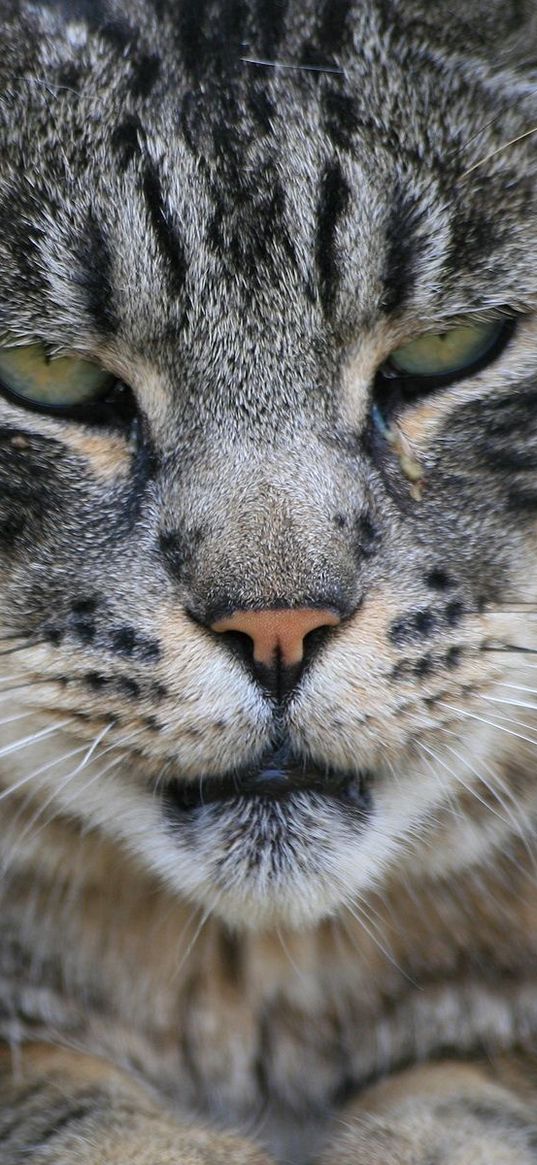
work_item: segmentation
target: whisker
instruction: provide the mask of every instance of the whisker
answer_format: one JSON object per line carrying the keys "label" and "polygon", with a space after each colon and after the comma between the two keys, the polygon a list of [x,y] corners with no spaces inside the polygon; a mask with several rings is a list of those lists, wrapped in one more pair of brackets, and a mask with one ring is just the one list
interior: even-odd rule
{"label": "whisker", "polygon": [[517,143],[531,136],[537,132],[537,125],[505,143],[500,147],[490,152],[478,162],[475,163],[461,174],[459,181],[463,179],[473,172]]}
{"label": "whisker", "polygon": [[[535,842],[535,836],[533,831],[528,831],[526,817],[517,816],[521,808],[509,786],[490,767],[487,763],[481,760],[483,766],[489,774],[495,784],[491,784],[471,763],[468,759],[450,746],[446,745],[449,750],[472,772],[499,804],[507,816],[507,822],[491,805],[487,806],[494,815],[513,826],[516,834],[520,839],[527,853],[533,867],[537,870],[537,859],[535,851],[535,845],[532,849],[531,841]],[[519,870],[523,868],[511,854],[511,860]],[[503,794],[511,803],[511,807],[505,800]],[[500,789],[496,788],[496,784],[500,785]],[[475,796],[475,790],[470,790]],[[442,729],[445,733],[450,730]],[[449,732],[450,736],[456,734]]]}
{"label": "whisker", "polygon": [[[521,691],[526,692],[530,694],[537,695],[537,690],[521,685],[506,681],[497,681],[498,686],[504,686],[512,689]],[[532,666],[537,667],[537,664]]]}
{"label": "whisker", "polygon": [[532,613],[537,613],[537,601],[523,600],[506,603],[496,603],[493,605],[485,605],[482,611],[483,615],[499,615],[523,613],[526,614],[528,610]]}
{"label": "whisker", "polygon": [[[397,961],[390,950],[378,938],[371,930],[367,923],[362,916],[362,912],[363,904],[356,901],[351,905],[347,900],[344,907],[358,925],[364,931],[393,967],[410,983],[415,987],[418,986],[416,982],[408,973]],[[348,929],[343,912],[340,916],[340,921],[349,938],[353,940],[352,932]]]}
{"label": "whisker", "polygon": [[526,728],[532,732],[535,728],[535,723],[528,723],[522,720],[518,717],[510,716],[506,713],[502,713],[498,711],[495,714],[498,720],[502,721],[504,723],[513,724],[520,728]]}
{"label": "whisker", "polygon": [[[497,810],[493,809],[484,798],[480,796],[476,789],[471,786],[467,785],[457,772],[452,768],[439,756],[431,749],[422,742],[420,742],[421,748],[430,752],[430,755],[469,793],[476,798],[479,803],[505,823],[505,819],[499,814]],[[445,748],[450,748],[446,744]],[[455,752],[451,748],[450,751]]]}
{"label": "whisker", "polygon": [[[447,807],[454,817],[460,820],[464,820],[464,815],[461,809],[451,791],[446,789],[444,791],[449,801],[449,805]],[[423,758],[425,761],[436,780],[438,780],[438,774],[427,755],[423,752]],[[421,750],[421,741],[415,741],[415,745]],[[445,729],[443,730],[447,732],[449,730]]]}
{"label": "whisker", "polygon": [[[98,745],[105,735],[115,725],[112,723],[105,726],[88,748],[87,743],[85,743],[42,766],[0,794],[0,800],[21,788],[34,778],[53,768],[81,752],[85,753],[80,763],[68,775],[60,785],[56,786],[44,804],[40,806],[37,814],[30,824],[40,816],[66,785],[72,779],[86,766]],[[140,734],[139,729],[117,743],[109,746],[103,750],[102,757],[111,751],[115,751],[125,743]],[[30,798],[26,798],[11,824],[16,823]],[[19,843],[25,835],[24,833],[18,839]],[[119,759],[124,759],[123,753]]]}
{"label": "whisker", "polygon": [[491,721],[486,718],[479,715],[446,703],[442,701],[438,701],[438,706],[462,716],[473,719],[480,723],[490,726],[524,741],[537,746],[537,741],[535,738],[526,736],[522,734],[518,733],[511,729],[507,729],[504,725]]}
{"label": "whisker", "polygon": [[276,934],[281,947],[290,966],[300,980],[304,981],[305,983],[309,982],[309,976],[296,962],[290,951],[282,933],[281,928],[277,926],[276,930]]}
{"label": "whisker", "polygon": [[[69,774],[44,803],[40,805],[30,820],[16,838],[4,858],[5,866],[8,867],[13,853],[18,849],[25,838],[31,833],[34,840],[54,820],[61,815],[73,800],[86,793],[88,789],[99,779],[124,760],[124,755],[115,758],[88,781],[82,789],[77,789],[74,795],[59,804],[53,813],[43,821],[40,820],[48,807],[57,798],[57,794],[67,787],[75,778],[84,764],[79,765]],[[38,829],[33,828],[40,822]]]}
{"label": "whisker", "polygon": [[68,677],[50,677],[33,680],[14,685],[8,688],[0,688],[0,696],[8,698],[12,692],[21,690],[36,686],[48,684],[60,684],[62,687],[71,682]]}
{"label": "whisker", "polygon": [[504,644],[496,646],[497,645],[484,646],[480,647],[482,651],[491,652],[495,652],[507,654],[512,653],[532,654],[537,654],[537,648],[535,649],[512,644]]}
{"label": "whisker", "polygon": [[[463,148],[467,149],[471,144],[482,136],[489,129],[500,121],[503,116],[503,110],[501,113],[497,114],[482,126],[473,134],[463,142]],[[448,159],[454,156],[460,155],[462,151],[458,145],[447,154]],[[537,89],[529,95],[534,96],[537,94]]]}
{"label": "whisker", "polygon": [[47,762],[31,773],[27,774],[13,785],[5,789],[0,792],[0,802],[12,794],[16,792],[34,778],[47,770],[56,766],[75,755],[85,750],[86,746],[85,744],[65,753],[60,757]]}
{"label": "whisker", "polygon": [[[535,854],[528,846],[527,838],[523,834],[521,830],[522,822],[516,818],[510,805],[505,802],[501,792],[509,798],[514,808],[519,809],[520,807],[508,786],[484,761],[480,762],[495,782],[500,786],[501,791],[488,781],[475,767],[469,760],[450,745],[444,746],[477,778],[498,802],[526,846],[533,864],[535,864]],[[496,816],[501,816],[492,807],[488,806]]]}
{"label": "whisker", "polygon": [[33,709],[25,712],[21,712],[8,717],[6,717],[0,720],[0,727],[18,720],[32,716],[35,714]]}
{"label": "whisker", "polygon": [[306,72],[322,73],[344,75],[344,70],[340,67],[324,65],[304,64],[290,62],[276,61],[261,58],[245,57],[238,58],[242,63],[278,69]]}
{"label": "whisker", "polygon": [[[0,657],[8,656],[21,651],[28,650],[33,647],[41,645],[48,641],[44,639],[37,639],[22,644],[18,646],[0,650]],[[4,640],[0,640],[1,643]]]}
{"label": "whisker", "polygon": [[216,901],[211,905],[206,908],[196,929],[191,940],[190,940],[182,957],[176,965],[174,969],[174,978],[178,977],[184,965],[188,959],[204,928],[208,920],[209,920],[222,896],[221,892],[217,897]]}
{"label": "whisker", "polygon": [[39,740],[43,739],[52,733],[60,730],[75,722],[76,718],[71,716],[71,718],[43,729],[38,732],[22,738],[19,740],[8,745],[3,746],[0,750],[0,758],[4,756],[17,751]]}
{"label": "whisker", "polygon": [[492,696],[488,695],[480,694],[478,698],[486,702],[491,702],[495,704],[521,708],[522,709],[533,710],[537,711],[537,704],[526,701],[520,701],[499,697]]}

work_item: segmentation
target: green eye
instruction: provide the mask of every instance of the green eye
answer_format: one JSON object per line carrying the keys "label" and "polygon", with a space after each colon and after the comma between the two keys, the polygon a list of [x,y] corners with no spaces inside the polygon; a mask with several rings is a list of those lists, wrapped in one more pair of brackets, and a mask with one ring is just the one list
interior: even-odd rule
{"label": "green eye", "polygon": [[55,411],[76,409],[97,400],[116,382],[114,377],[92,362],[77,358],[49,356],[44,346],[39,343],[26,346],[0,347],[0,383],[6,391],[30,406]]}
{"label": "green eye", "polygon": [[499,339],[505,334],[506,321],[473,322],[436,334],[426,334],[392,352],[389,359],[389,368],[410,377],[423,378],[454,378],[460,373],[475,369],[481,362],[491,358],[496,351]]}

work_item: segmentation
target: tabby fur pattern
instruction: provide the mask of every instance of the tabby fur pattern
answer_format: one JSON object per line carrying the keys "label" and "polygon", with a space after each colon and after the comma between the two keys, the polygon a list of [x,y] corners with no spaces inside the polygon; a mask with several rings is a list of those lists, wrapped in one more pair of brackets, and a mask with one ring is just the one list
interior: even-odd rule
{"label": "tabby fur pattern", "polygon": [[[537,20],[530,0],[0,0],[0,334],[96,360],[116,376],[131,410],[93,424],[34,411],[0,395],[1,745],[0,1158],[9,1165],[469,1165],[536,1165],[537,724]],[[395,408],[378,386],[377,371],[392,351],[422,333],[481,312],[517,320],[510,342],[482,371]],[[307,666],[289,693],[257,683],[242,644],[208,629],[220,612],[273,608],[338,608],[341,624],[312,637]],[[257,763],[276,740],[323,774],[350,773],[360,792],[353,807],[318,787],[278,800],[239,796],[183,813],[176,793]],[[421,472],[417,483],[373,416],[375,404]]]}

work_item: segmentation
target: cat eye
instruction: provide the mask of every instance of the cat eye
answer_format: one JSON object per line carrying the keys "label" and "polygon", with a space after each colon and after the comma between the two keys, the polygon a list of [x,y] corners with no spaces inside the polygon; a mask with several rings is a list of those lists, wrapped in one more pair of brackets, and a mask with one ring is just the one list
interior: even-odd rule
{"label": "cat eye", "polygon": [[378,372],[375,383],[375,394],[380,408],[406,401],[410,401],[435,389],[439,389],[464,378],[475,374],[493,362],[505,348],[512,336],[516,327],[516,320],[512,317],[488,321],[469,317],[468,321],[437,333],[426,333],[394,350]]}
{"label": "cat eye", "polygon": [[116,382],[116,378],[91,361],[75,357],[51,356],[44,345],[37,343],[24,346],[6,346],[0,348],[0,383],[8,395],[20,403],[39,410],[57,413],[64,411],[72,413],[103,398]]}
{"label": "cat eye", "polygon": [[392,352],[389,359],[389,365],[395,372],[416,377],[454,377],[458,374],[472,370],[496,348],[498,340],[504,330],[504,321],[481,321],[455,327],[440,333],[424,335]]}

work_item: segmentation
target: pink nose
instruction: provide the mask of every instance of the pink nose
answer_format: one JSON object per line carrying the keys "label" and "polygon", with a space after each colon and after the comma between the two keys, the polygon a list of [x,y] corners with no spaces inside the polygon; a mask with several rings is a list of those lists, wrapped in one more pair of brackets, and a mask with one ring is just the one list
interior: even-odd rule
{"label": "pink nose", "polygon": [[299,664],[303,659],[305,635],[322,626],[334,626],[340,623],[341,617],[331,610],[318,610],[305,608],[256,611],[240,610],[213,623],[210,628],[217,633],[230,631],[243,633],[250,637],[253,643],[255,662],[271,666],[277,656],[284,667]]}

